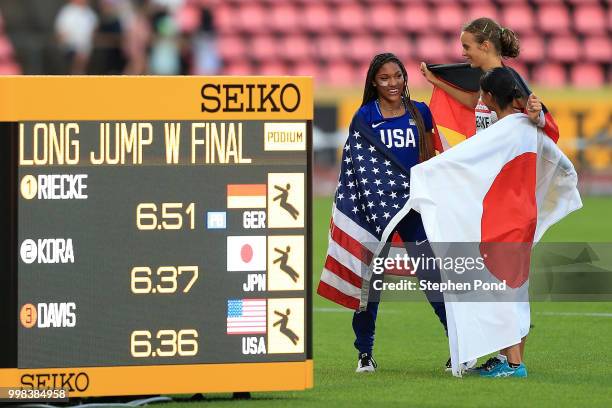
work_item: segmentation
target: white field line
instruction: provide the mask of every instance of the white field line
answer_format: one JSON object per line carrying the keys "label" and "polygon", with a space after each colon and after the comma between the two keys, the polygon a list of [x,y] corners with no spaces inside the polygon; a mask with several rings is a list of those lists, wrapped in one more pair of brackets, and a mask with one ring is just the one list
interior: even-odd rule
{"label": "white field line", "polygon": [[536,314],[540,315],[551,316],[573,316],[594,317],[603,317],[612,318],[612,313],[585,312],[537,312]]}

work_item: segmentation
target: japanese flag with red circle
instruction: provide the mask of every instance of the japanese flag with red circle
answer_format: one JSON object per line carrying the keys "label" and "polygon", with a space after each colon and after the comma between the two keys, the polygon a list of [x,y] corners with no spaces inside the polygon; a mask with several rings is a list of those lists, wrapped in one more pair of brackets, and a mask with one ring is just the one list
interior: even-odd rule
{"label": "japanese flag with red circle", "polygon": [[[539,241],[549,227],[583,205],[577,189],[577,175],[572,164],[556,145],[521,112],[504,117],[486,129],[439,155],[411,169],[411,195],[407,205],[421,214],[426,233],[430,242],[447,243],[475,243],[492,246],[497,243],[516,244],[527,249],[526,256],[517,256],[513,253],[506,253],[502,260],[509,260],[510,264],[484,262],[489,272],[500,281],[506,280],[509,288],[518,290],[528,288],[529,254],[532,245]],[[529,303],[524,301],[508,302],[463,301],[454,293],[444,293],[453,374],[460,375],[459,364],[478,358],[516,344],[529,332],[530,322]]]}
{"label": "japanese flag with red circle", "polygon": [[267,259],[267,236],[227,236],[227,271],[266,271]]}

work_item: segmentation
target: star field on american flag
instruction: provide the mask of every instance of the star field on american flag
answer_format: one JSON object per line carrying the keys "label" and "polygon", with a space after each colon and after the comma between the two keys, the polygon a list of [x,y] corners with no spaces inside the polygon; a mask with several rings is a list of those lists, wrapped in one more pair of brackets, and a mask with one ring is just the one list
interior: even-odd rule
{"label": "star field on american flag", "polygon": [[388,223],[404,205],[409,197],[409,177],[391,161],[387,155],[379,151],[362,136],[359,130],[353,130],[345,143],[341,171],[335,196],[335,207],[380,240],[382,234]]}
{"label": "star field on american flag", "polygon": [[371,249],[373,245],[379,243],[392,220],[397,223],[394,218],[405,205],[409,197],[409,175],[405,168],[390,156],[390,152],[378,141],[376,132],[364,121],[356,117],[351,125],[348,137],[344,147],[340,174],[336,191],[330,229],[328,251],[323,271],[317,292],[324,297],[352,309],[358,309],[363,298],[362,290],[364,279],[369,279],[369,270],[374,254]]}

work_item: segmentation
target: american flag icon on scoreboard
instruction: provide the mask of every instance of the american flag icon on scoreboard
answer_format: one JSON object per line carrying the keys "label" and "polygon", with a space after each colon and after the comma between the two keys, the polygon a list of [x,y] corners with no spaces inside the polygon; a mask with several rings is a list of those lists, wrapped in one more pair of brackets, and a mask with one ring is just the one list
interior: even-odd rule
{"label": "american flag icon on scoreboard", "polygon": [[233,299],[228,301],[227,314],[227,334],[265,334],[267,329],[267,310],[266,299]]}

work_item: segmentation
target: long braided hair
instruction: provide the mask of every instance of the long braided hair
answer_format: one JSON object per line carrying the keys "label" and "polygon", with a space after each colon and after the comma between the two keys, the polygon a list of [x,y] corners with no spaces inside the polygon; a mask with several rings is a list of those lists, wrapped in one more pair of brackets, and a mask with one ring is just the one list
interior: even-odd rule
{"label": "long braided hair", "polygon": [[404,88],[402,92],[402,101],[406,109],[414,119],[416,123],[419,136],[419,161],[423,162],[434,156],[433,142],[427,136],[423,119],[419,111],[410,97],[407,80],[407,72],[402,62],[392,53],[383,53],[375,56],[369,66],[365,82],[363,98],[361,107],[378,98],[378,92],[374,84],[375,76],[381,66],[389,62],[393,62],[398,65],[404,78]]}

